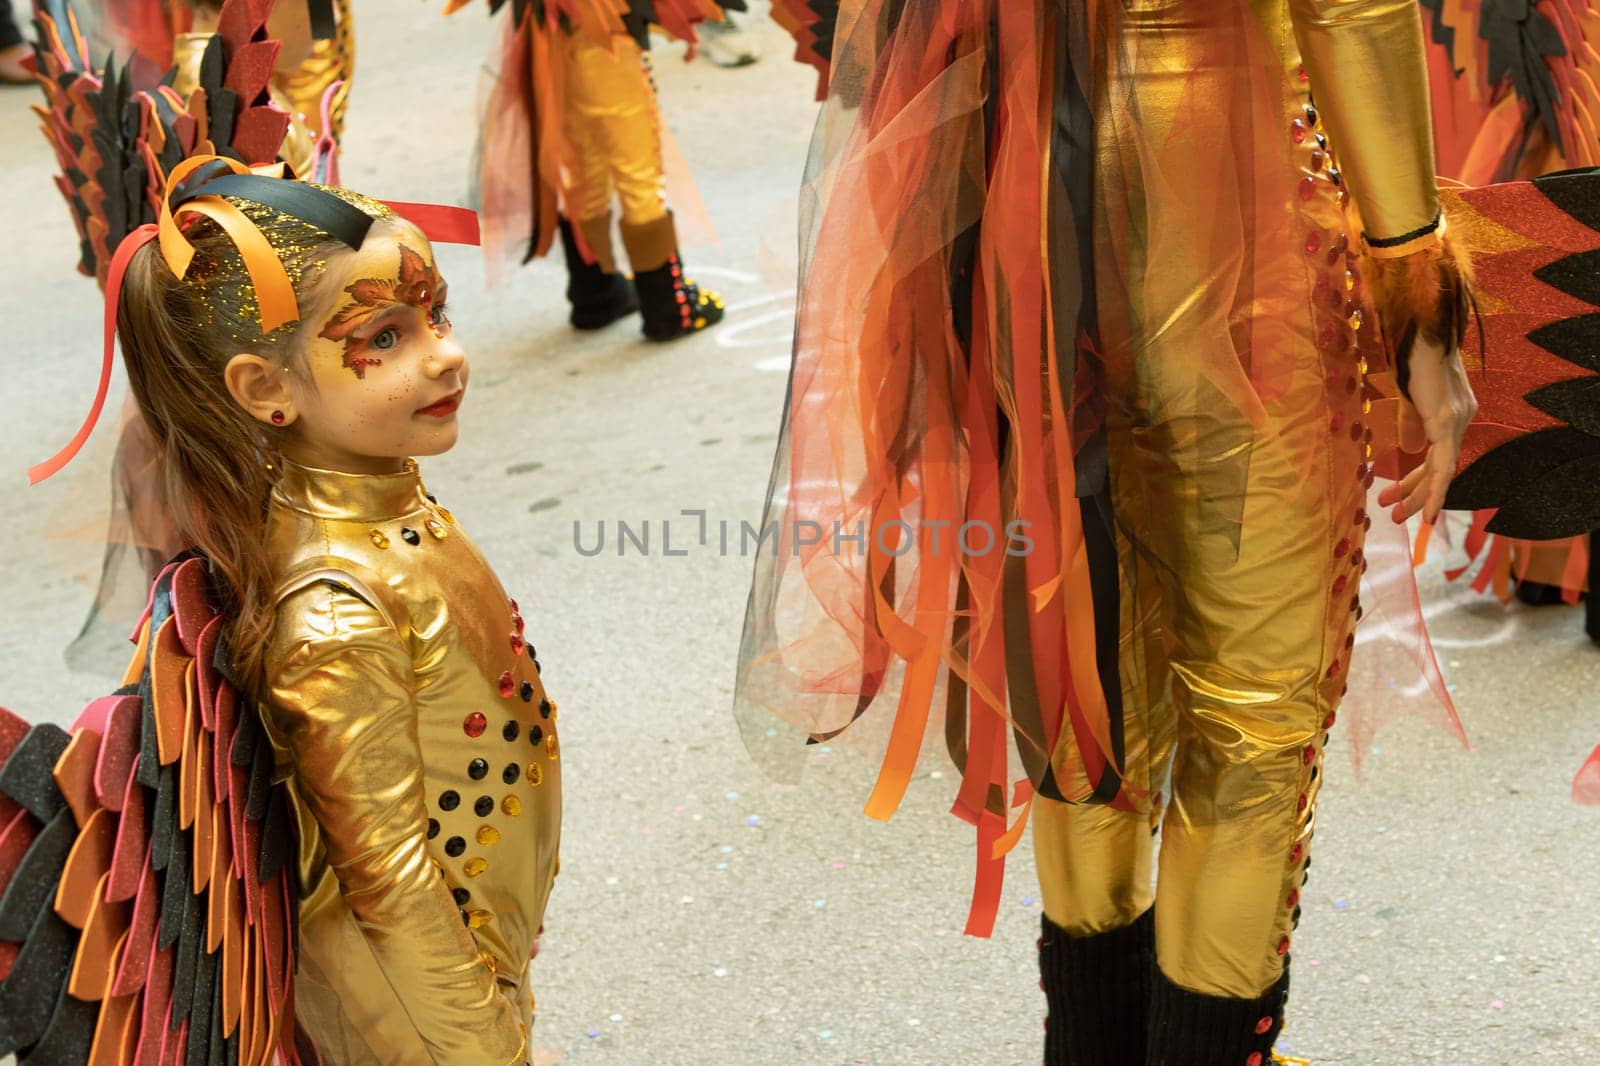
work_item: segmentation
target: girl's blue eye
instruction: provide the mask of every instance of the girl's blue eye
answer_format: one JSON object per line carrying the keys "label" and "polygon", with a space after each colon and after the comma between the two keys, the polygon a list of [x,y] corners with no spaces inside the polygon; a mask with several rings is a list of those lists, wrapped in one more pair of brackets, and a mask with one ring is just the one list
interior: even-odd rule
{"label": "girl's blue eye", "polygon": [[399,334],[395,328],[389,327],[373,337],[371,344],[373,348],[380,350],[390,350],[398,344]]}

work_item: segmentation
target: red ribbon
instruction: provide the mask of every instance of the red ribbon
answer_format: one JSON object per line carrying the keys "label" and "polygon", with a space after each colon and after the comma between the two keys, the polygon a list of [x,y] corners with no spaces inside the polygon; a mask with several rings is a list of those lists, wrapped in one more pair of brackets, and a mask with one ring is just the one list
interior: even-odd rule
{"label": "red ribbon", "polygon": [[480,242],[479,218],[475,210],[459,207],[398,201],[381,201],[387,206],[420,229],[430,242],[478,246]]}
{"label": "red ribbon", "polygon": [[100,417],[108,394],[114,357],[118,307],[124,275],[133,255],[158,235],[157,224],[144,224],[130,232],[119,244],[109,267],[106,285],[103,358],[97,390],[89,412],[72,440],[52,457],[30,468],[28,474],[29,484],[37,484],[56,473],[76,456],[88,439]]}

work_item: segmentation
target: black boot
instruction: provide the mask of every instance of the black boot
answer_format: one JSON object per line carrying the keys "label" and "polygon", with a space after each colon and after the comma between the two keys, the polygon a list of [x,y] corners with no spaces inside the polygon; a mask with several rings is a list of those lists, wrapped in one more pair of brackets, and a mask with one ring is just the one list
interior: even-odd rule
{"label": "black boot", "polygon": [[1142,1066],[1145,1060],[1147,1016],[1154,951],[1152,909],[1128,926],[1097,935],[1073,936],[1044,916],[1040,944],[1041,985],[1048,999],[1044,1066]]}
{"label": "black boot", "polygon": [[1256,999],[1238,999],[1191,992],[1172,983],[1157,967],[1153,967],[1154,983],[1149,1020],[1146,1066],[1271,1066],[1273,1046],[1283,1024],[1289,984],[1289,960],[1285,956],[1283,976],[1265,993]]}
{"label": "black boot", "polygon": [[574,328],[587,331],[600,329],[638,310],[639,305],[634,288],[624,276],[615,272],[609,241],[609,217],[582,224],[586,243],[597,261],[586,262],[579,248],[572,224],[564,218],[558,223],[569,279],[566,294],[571,307],[569,321]]}
{"label": "black boot", "polygon": [[723,301],[716,293],[701,289],[685,277],[677,247],[672,215],[668,215],[658,220],[642,224],[622,223],[621,232],[634,272],[634,282],[643,318],[643,332],[650,340],[665,341],[708,328],[721,320],[725,313]]}

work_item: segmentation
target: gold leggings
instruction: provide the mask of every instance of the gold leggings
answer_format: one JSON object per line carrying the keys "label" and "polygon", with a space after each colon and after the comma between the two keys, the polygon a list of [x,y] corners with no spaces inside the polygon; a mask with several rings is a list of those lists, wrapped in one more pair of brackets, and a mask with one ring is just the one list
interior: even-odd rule
{"label": "gold leggings", "polygon": [[[1132,811],[1037,800],[1033,824],[1045,913],[1072,934],[1090,934],[1124,926],[1154,904],[1158,962],[1168,979],[1195,992],[1243,998],[1258,997],[1280,976],[1299,901],[1327,737],[1348,665],[1362,560],[1369,435],[1362,423],[1361,362],[1353,347],[1361,323],[1346,303],[1355,281],[1338,199],[1303,82],[1285,16],[1266,0],[1252,4],[1270,62],[1247,78],[1239,69],[1238,22],[1164,16],[1170,5],[1146,1],[1123,8],[1125,43],[1099,99],[1097,278],[1110,407],[1107,434],[1118,541],[1121,630],[1119,657]],[[1153,830],[1160,824],[1159,882],[1152,893]]]}
{"label": "gold leggings", "polygon": [[629,36],[614,37],[608,46],[595,43],[584,33],[569,33],[563,41],[567,62],[566,95],[566,132],[576,164],[565,191],[567,214],[581,223],[606,217],[613,195],[618,199],[623,223],[634,226],[655,222],[667,216],[658,105],[648,65],[648,57]]}

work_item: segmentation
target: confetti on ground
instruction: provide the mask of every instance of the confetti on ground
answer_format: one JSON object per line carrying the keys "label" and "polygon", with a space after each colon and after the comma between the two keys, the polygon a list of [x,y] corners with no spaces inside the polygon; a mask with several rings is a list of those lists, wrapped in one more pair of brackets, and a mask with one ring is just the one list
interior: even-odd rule
{"label": "confetti on ground", "polygon": [[826,907],[826,899],[818,899],[814,901],[814,907],[820,909]]}
{"label": "confetti on ground", "polygon": [[691,904],[695,901],[692,896],[687,895],[680,897],[679,903],[683,905]]}
{"label": "confetti on ground", "polygon": [[1308,963],[1311,968],[1319,967],[1322,963],[1320,959],[1311,959]]}
{"label": "confetti on ground", "polygon": [[1334,902],[1334,908],[1339,911],[1344,911],[1348,909],[1349,905],[1348,900],[1340,899]]}
{"label": "confetti on ground", "polygon": [[1380,834],[1387,834],[1387,826],[1376,826],[1376,832]]}
{"label": "confetti on ground", "polygon": [[730,801],[734,800],[738,798],[738,792],[729,790],[725,793],[724,798]]}
{"label": "confetti on ground", "polygon": [[819,1032],[819,1037],[824,1040],[832,1039],[833,1033],[831,1029],[824,1029]]}
{"label": "confetti on ground", "polygon": [[726,870],[729,868],[729,864],[726,862],[718,862],[715,867],[718,870]]}
{"label": "confetti on ground", "polygon": [[592,1028],[586,1031],[586,1037],[593,1039],[600,1036],[600,1030],[598,1029]]}
{"label": "confetti on ground", "polygon": [[721,967],[719,967],[713,970],[712,975],[718,978],[726,977],[728,974],[728,969]]}
{"label": "confetti on ground", "polygon": [[606,878],[606,884],[613,886],[619,884],[619,879],[615,876]]}
{"label": "confetti on ground", "polygon": [[729,845],[722,845],[720,848],[721,853],[726,854],[731,854],[735,850],[733,846]]}
{"label": "confetti on ground", "polygon": [[832,868],[836,870],[840,870],[844,868],[844,863],[841,861],[834,861],[832,864]]}
{"label": "confetti on ground", "polygon": [[1494,1010],[1502,1010],[1504,1007],[1503,1001],[1498,999],[1491,1001],[1490,1008]]}
{"label": "confetti on ground", "polygon": [[757,815],[751,815],[746,820],[746,825],[753,827],[760,825],[760,817]]}
{"label": "confetti on ground", "polygon": [[674,807],[674,813],[683,813],[686,809],[686,805],[679,804]]}
{"label": "confetti on ground", "polygon": [[623,1020],[623,1016],[620,1014],[611,1014],[609,1020],[614,1023],[618,1023]]}
{"label": "confetti on ground", "polygon": [[1034,902],[1033,897],[1024,895],[1021,900],[1021,905],[1025,907],[1032,907]]}

